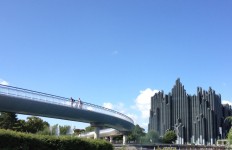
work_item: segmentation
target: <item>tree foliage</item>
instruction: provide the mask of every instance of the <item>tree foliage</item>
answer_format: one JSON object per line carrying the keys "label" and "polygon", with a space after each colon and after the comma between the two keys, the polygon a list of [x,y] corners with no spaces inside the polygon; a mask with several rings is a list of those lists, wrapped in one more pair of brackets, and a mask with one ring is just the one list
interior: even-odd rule
{"label": "tree foliage", "polygon": [[113,141],[122,141],[123,139],[123,135],[118,135],[113,137]]}
{"label": "tree foliage", "polygon": [[145,130],[142,128],[137,124],[137,126],[136,124],[132,130],[132,131],[128,136],[128,140],[131,141],[137,141],[138,142],[139,141],[141,137],[145,136]]}
{"label": "tree foliage", "polygon": [[145,143],[143,144],[147,143],[145,144],[155,143],[159,141],[159,134],[153,130],[149,131],[145,136],[140,137],[140,143]]}
{"label": "tree foliage", "polygon": [[227,136],[227,137],[229,141],[231,145],[232,143],[232,127],[229,131],[228,135]]}
{"label": "tree foliage", "polygon": [[36,134],[41,135],[52,135],[52,133],[50,129],[50,127],[46,127],[41,131],[36,132]]}
{"label": "tree foliage", "polygon": [[153,130],[149,131],[146,135],[146,138],[151,142],[149,143],[154,143],[158,141],[159,139],[159,134]]}
{"label": "tree foliage", "polygon": [[227,116],[229,117],[226,117],[224,121],[226,129],[227,130],[229,130],[232,125],[232,116]]}
{"label": "tree foliage", "polygon": [[172,130],[168,130],[164,135],[163,138],[163,142],[166,143],[173,143],[177,138],[177,137],[176,133]]}
{"label": "tree foliage", "polygon": [[44,130],[45,128],[49,126],[49,124],[45,121],[44,121],[40,118],[39,117],[31,116],[32,117],[27,117],[26,126],[27,133],[28,132],[32,133],[36,133],[36,132]]}
{"label": "tree foliage", "polygon": [[88,126],[85,128],[85,132],[91,132],[95,130],[95,127]]}
{"label": "tree foliage", "polygon": [[59,126],[60,128],[60,135],[67,135],[69,131],[71,128],[71,126],[63,125],[65,126]]}
{"label": "tree foliage", "polygon": [[5,129],[9,129],[17,131],[24,132],[36,133],[36,132],[44,130],[45,128],[49,126],[49,124],[45,121],[44,121],[38,117],[33,116],[27,117],[27,121],[23,120],[18,120],[17,117],[16,113],[8,112],[1,112],[0,119],[0,128]]}
{"label": "tree foliage", "polygon": [[18,120],[16,124],[16,129],[15,127],[16,130],[14,131],[26,132],[27,131],[27,127],[26,122],[25,120]]}
{"label": "tree foliage", "polygon": [[225,118],[225,122],[227,122],[232,123],[232,116],[229,116]]}
{"label": "tree foliage", "polygon": [[16,113],[8,112],[1,112],[0,119],[0,128],[5,129],[9,129],[14,130],[16,126],[17,121],[17,117]]}

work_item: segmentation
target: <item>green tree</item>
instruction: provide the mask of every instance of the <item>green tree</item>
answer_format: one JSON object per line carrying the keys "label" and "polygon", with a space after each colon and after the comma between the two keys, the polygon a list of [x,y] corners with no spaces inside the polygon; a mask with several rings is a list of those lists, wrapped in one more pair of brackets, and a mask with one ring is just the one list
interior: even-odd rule
{"label": "green tree", "polygon": [[154,143],[158,141],[159,139],[159,134],[153,130],[149,131],[146,135],[146,139],[147,138],[149,143]]}
{"label": "green tree", "polygon": [[95,127],[88,126],[85,128],[85,132],[91,132],[95,130]]}
{"label": "green tree", "polygon": [[224,123],[225,131],[227,134],[228,135],[230,130],[232,126],[232,116],[229,116],[225,118]]}
{"label": "green tree", "polygon": [[43,135],[51,135],[50,127],[46,127],[41,131],[36,132],[36,134]]}
{"label": "green tree", "polygon": [[17,117],[16,113],[8,112],[1,112],[0,115],[0,128],[7,129],[9,129],[17,131],[24,132],[36,133],[36,132],[44,130],[47,127],[49,127],[49,124],[45,121],[44,121],[38,117],[33,116],[29,117],[27,117],[27,121],[23,120],[18,120]]}
{"label": "green tree", "polygon": [[232,127],[229,131],[228,135],[227,136],[227,137],[229,141],[231,145],[232,143]]}
{"label": "green tree", "polygon": [[21,119],[17,121],[15,129],[17,130],[15,131],[26,132],[27,131],[26,122],[25,120],[21,120]]}
{"label": "green tree", "polygon": [[26,126],[26,128],[27,132],[34,133],[39,132],[37,131],[42,131],[47,127],[49,127],[49,124],[45,121],[44,121],[40,118],[39,117],[31,116],[32,117],[27,117]]}
{"label": "green tree", "polygon": [[8,112],[1,112],[0,119],[0,128],[4,129],[8,129],[15,130],[16,124],[18,120],[17,121],[17,117],[16,113]]}
{"label": "green tree", "polygon": [[227,116],[229,117],[226,117],[224,121],[229,123],[232,124],[232,116]]}
{"label": "green tree", "polygon": [[135,125],[133,129],[132,130],[132,131],[128,136],[127,140],[130,141],[137,141],[138,142],[139,141],[141,137],[145,136],[145,130],[142,128],[137,124],[138,125]]}
{"label": "green tree", "polygon": [[71,126],[64,125],[66,126],[59,126],[60,128],[60,135],[66,135],[69,130],[70,130]]}
{"label": "green tree", "polygon": [[138,142],[143,143],[145,144],[146,142],[146,144],[151,143],[155,143],[159,141],[159,134],[153,130],[149,131],[145,136],[141,136],[139,140],[141,140]]}
{"label": "green tree", "polygon": [[113,141],[122,141],[123,139],[123,135],[118,135],[113,137]]}
{"label": "green tree", "polygon": [[232,116],[229,116],[225,118],[224,122],[227,124],[228,128],[232,126]]}
{"label": "green tree", "polygon": [[166,143],[173,143],[177,138],[177,137],[176,133],[172,130],[168,130],[164,135],[163,138],[163,142]]}

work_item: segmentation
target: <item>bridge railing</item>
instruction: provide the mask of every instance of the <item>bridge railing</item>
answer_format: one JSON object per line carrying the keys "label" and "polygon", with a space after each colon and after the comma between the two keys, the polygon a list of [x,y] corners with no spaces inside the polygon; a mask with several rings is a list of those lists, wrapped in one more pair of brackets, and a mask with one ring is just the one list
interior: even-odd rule
{"label": "bridge railing", "polygon": [[43,102],[48,103],[65,106],[67,107],[71,107],[75,109],[84,109],[90,111],[92,111],[109,115],[117,117],[123,119],[132,123],[134,123],[132,119],[129,117],[121,113],[114,110],[110,109],[100,106],[85,102],[83,102],[80,104],[77,102],[79,101],[71,102],[72,101],[68,98],[62,97],[44,93],[35,91],[25,89],[16,87],[3,85],[0,84],[0,94],[5,95],[16,97],[18,97],[30,100]]}

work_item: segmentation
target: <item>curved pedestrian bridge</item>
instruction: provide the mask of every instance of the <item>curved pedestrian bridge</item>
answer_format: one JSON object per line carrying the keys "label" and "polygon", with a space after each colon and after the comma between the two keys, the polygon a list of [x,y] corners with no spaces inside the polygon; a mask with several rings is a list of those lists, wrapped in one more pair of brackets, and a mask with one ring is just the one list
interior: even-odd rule
{"label": "curved pedestrian bridge", "polygon": [[13,112],[21,114],[33,115],[54,118],[82,122],[89,123],[93,126],[106,126],[117,130],[123,132],[131,131],[134,126],[133,120],[127,116],[119,112],[99,106],[85,102],[83,101],[81,105],[76,102],[72,102],[69,98],[62,97],[44,93],[34,91],[15,87],[10,86],[0,85],[0,111]]}

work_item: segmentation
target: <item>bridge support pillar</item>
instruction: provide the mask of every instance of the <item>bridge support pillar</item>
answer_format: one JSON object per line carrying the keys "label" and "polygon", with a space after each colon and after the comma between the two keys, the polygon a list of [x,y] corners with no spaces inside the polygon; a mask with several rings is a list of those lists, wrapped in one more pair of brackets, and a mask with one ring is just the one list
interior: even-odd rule
{"label": "bridge support pillar", "polygon": [[100,128],[99,127],[95,127],[94,135],[94,139],[99,139],[99,134]]}
{"label": "bridge support pillar", "polygon": [[113,143],[113,136],[110,136],[110,143]]}
{"label": "bridge support pillar", "polygon": [[127,135],[123,135],[123,145],[126,145],[127,137]]}

